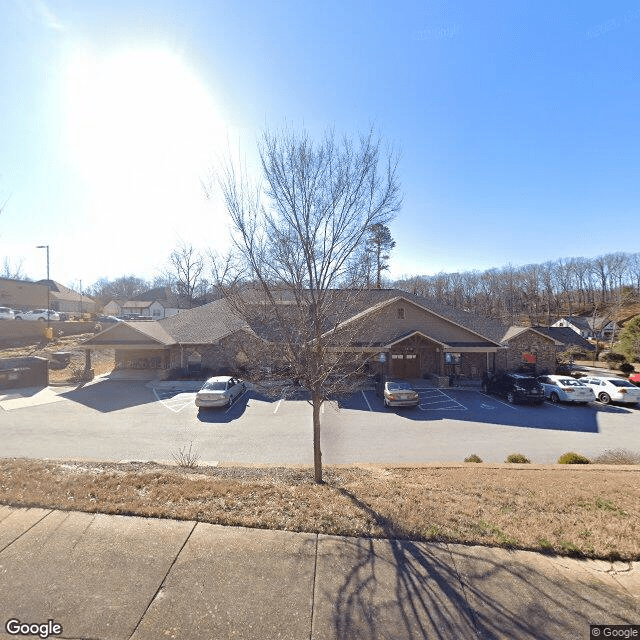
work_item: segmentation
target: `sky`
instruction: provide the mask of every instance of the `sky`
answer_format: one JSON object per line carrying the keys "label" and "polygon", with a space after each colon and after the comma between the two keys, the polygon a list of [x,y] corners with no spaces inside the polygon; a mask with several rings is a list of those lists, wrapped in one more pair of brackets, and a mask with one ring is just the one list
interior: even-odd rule
{"label": "sky", "polygon": [[389,228],[397,244],[390,261],[390,278],[538,263],[559,258],[639,251],[640,151],[640,2],[491,1],[372,2],[327,0],[236,1],[0,0],[0,206],[0,270],[6,258],[34,280],[46,277],[46,257],[39,245],[50,245],[50,277],[77,290],[100,279],[131,275],[151,279],[165,270],[169,254],[180,242],[223,252],[228,243],[228,217],[218,196],[207,200],[202,185],[222,159],[237,152],[253,167],[260,132],[285,126],[317,136],[328,127],[353,137],[373,125],[400,155],[399,173],[404,205]]}

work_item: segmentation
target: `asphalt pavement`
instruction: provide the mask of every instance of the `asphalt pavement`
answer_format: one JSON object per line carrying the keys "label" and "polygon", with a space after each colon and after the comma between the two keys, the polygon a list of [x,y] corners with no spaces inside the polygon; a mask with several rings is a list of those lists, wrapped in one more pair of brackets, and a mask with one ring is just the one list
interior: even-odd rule
{"label": "asphalt pavement", "polygon": [[0,638],[30,637],[103,640],[214,639],[218,638],[327,640],[336,639],[518,639],[554,640],[598,637],[589,625],[640,625],[640,563],[589,561],[495,548],[442,543],[428,544],[405,540],[379,540],[230,527],[193,522],[0,506]]}

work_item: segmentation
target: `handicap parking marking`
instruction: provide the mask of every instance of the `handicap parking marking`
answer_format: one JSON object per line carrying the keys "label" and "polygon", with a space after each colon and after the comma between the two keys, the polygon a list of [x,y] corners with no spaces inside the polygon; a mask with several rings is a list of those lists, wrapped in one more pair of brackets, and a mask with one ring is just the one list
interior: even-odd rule
{"label": "handicap parking marking", "polygon": [[196,393],[193,391],[189,392],[167,389],[160,389],[152,388],[155,398],[172,412],[177,413],[181,411],[189,405],[194,405]]}
{"label": "handicap parking marking", "polygon": [[426,389],[416,389],[420,397],[421,403],[417,406],[421,411],[440,410],[459,410],[468,411],[467,407],[456,400],[439,389],[432,388]]}

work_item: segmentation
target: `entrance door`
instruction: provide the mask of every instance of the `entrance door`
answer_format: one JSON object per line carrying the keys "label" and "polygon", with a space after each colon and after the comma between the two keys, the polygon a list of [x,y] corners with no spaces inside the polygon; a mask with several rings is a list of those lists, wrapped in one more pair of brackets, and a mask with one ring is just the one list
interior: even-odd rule
{"label": "entrance door", "polygon": [[390,369],[392,378],[393,377],[404,379],[417,378],[419,377],[419,366],[417,354],[391,354],[391,364]]}

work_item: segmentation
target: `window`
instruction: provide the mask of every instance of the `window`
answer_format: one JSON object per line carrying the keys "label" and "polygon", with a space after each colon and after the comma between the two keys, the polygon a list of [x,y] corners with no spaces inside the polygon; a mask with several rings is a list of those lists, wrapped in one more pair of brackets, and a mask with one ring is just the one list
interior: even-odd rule
{"label": "window", "polygon": [[458,365],[461,363],[461,353],[457,353],[447,352],[444,354],[445,358],[445,364],[449,364]]}
{"label": "window", "polygon": [[401,307],[397,309],[397,315],[398,319],[405,319],[405,309],[402,307]]}

